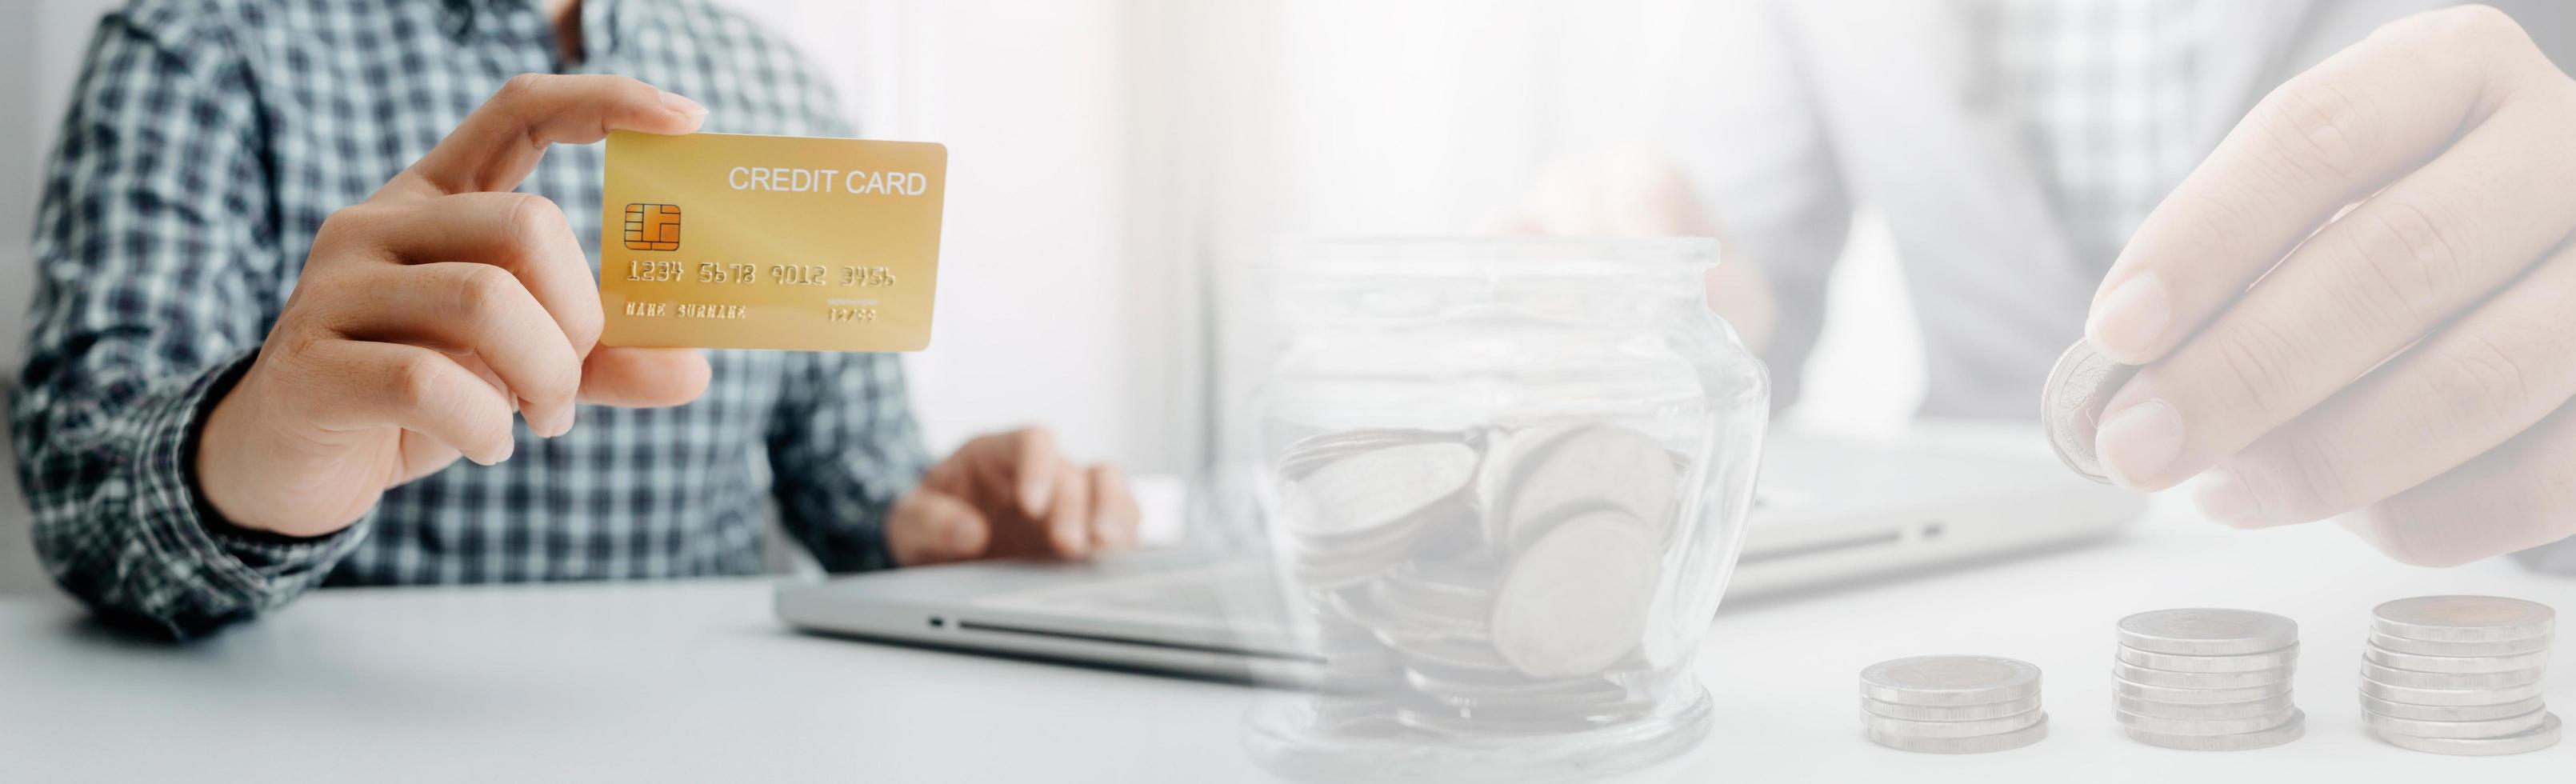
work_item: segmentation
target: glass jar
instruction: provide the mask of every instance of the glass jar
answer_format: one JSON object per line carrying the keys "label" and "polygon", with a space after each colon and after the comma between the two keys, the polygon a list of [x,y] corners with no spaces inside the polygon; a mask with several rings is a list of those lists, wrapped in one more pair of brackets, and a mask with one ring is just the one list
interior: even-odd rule
{"label": "glass jar", "polygon": [[1767,373],[1705,302],[1704,275],[1719,259],[1712,239],[1573,240],[1341,240],[1293,246],[1265,274],[1280,349],[1252,403],[1250,492],[1256,500],[1281,619],[1321,661],[1318,690],[1265,698],[1247,717],[1247,744],[1261,763],[1291,777],[1337,781],[1442,778],[1531,781],[1600,775],[1650,764],[1686,751],[1707,733],[1711,704],[1694,671],[1697,651],[1740,550],[1768,413]]}

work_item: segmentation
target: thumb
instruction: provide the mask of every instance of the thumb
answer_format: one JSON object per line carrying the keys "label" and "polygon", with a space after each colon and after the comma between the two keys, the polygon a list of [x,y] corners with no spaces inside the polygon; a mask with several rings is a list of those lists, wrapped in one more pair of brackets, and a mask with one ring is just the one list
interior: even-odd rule
{"label": "thumb", "polygon": [[704,354],[694,349],[603,347],[594,349],[585,360],[579,397],[584,402],[625,407],[656,407],[681,405],[697,399],[707,388],[711,375],[711,368]]}
{"label": "thumb", "polygon": [[991,538],[990,524],[984,515],[963,499],[939,491],[918,489],[898,502],[889,519],[886,534],[889,549],[898,565],[911,566],[969,559],[983,555]]}

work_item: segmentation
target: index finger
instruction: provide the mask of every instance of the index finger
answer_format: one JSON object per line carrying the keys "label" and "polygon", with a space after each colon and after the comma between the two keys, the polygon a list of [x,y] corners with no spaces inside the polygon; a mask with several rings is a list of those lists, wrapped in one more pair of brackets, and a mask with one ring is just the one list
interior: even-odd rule
{"label": "index finger", "polygon": [[584,144],[604,139],[610,131],[623,129],[660,134],[686,134],[697,130],[708,110],[695,102],[625,76],[523,74],[511,78],[426,155],[392,180],[377,194],[421,197],[481,191],[509,191],[530,174],[547,146],[556,143]]}
{"label": "index finger", "polygon": [[2161,358],[2223,309],[2336,212],[2422,164],[2459,135],[2481,123],[2520,83],[2509,59],[2536,51],[2511,19],[2488,7],[2462,7],[2420,14],[2391,23],[2271,92],[2143,222],[2097,289],[2085,333],[2093,347],[2123,364],[2141,365]]}

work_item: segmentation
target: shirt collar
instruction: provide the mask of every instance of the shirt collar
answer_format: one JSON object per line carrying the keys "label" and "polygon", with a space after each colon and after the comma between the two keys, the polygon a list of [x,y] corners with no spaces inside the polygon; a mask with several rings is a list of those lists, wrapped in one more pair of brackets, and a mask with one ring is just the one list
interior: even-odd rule
{"label": "shirt collar", "polygon": [[[552,46],[551,29],[543,11],[543,0],[441,0],[443,18],[450,33],[459,38],[529,36]],[[616,0],[581,0],[580,22],[583,26],[584,60],[597,61],[614,52],[631,31],[631,20],[624,3]]]}

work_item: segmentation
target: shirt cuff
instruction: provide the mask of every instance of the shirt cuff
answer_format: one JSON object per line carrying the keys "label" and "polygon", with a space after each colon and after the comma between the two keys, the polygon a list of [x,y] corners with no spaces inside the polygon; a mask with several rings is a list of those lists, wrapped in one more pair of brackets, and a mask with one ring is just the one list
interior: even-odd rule
{"label": "shirt cuff", "polygon": [[194,469],[200,431],[212,408],[229,391],[258,355],[254,348],[199,376],[177,394],[153,397],[139,421],[143,431],[135,476],[141,485],[134,497],[133,518],[142,524],[145,542],[173,569],[196,572],[197,581],[232,605],[230,612],[255,612],[275,607],[319,583],[329,568],[359,544],[367,518],[332,534],[313,538],[297,538],[242,529],[221,518],[198,490]]}

